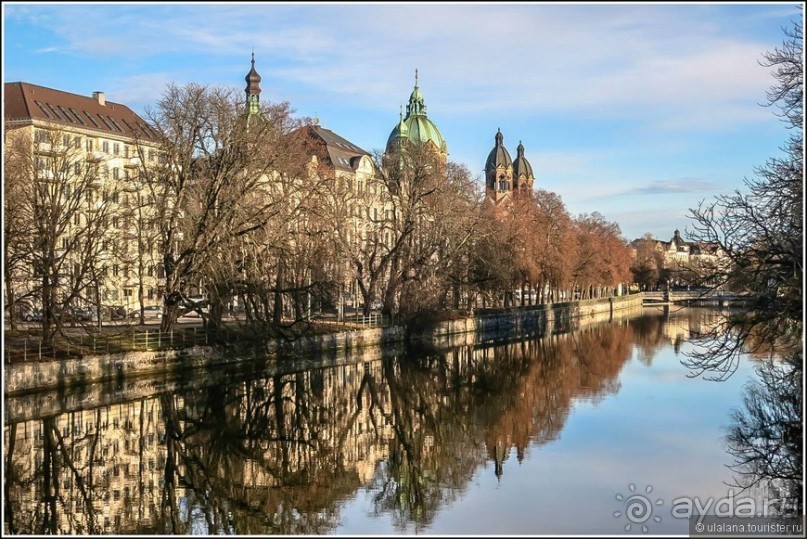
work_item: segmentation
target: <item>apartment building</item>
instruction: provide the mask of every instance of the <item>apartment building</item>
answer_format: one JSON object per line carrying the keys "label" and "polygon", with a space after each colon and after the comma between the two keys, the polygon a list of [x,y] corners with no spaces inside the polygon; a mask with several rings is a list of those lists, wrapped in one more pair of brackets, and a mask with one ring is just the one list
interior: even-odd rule
{"label": "apartment building", "polygon": [[17,219],[6,222],[7,264],[12,261],[4,277],[13,281],[11,286],[4,287],[5,306],[11,302],[40,308],[44,286],[53,288],[53,296],[61,307],[100,309],[104,317],[104,307],[119,306],[129,309],[160,302],[160,267],[156,241],[152,236],[156,227],[149,206],[148,190],[143,188],[138,172],[143,162],[155,162],[159,157],[157,135],[142,118],[125,105],[107,100],[103,91],[84,96],[23,82],[13,82],[4,84],[4,189],[7,219]]}

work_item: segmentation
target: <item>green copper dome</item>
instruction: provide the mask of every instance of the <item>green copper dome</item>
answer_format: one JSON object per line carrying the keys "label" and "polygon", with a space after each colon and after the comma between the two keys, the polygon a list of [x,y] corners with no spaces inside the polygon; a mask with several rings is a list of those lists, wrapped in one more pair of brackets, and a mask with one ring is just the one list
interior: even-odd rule
{"label": "green copper dome", "polygon": [[426,116],[426,107],[423,96],[418,86],[416,70],[415,86],[408,103],[405,117],[403,117],[392,131],[388,139],[387,148],[391,148],[401,140],[407,140],[416,144],[423,144],[431,141],[436,147],[440,153],[447,154],[447,145],[441,133],[435,124]]}

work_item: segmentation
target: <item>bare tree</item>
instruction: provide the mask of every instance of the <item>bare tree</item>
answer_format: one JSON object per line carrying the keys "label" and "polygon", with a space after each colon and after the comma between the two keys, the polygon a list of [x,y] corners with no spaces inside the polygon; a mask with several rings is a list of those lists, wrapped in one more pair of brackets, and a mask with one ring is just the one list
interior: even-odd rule
{"label": "bare tree", "polygon": [[118,184],[109,180],[108,169],[100,155],[85,153],[78,137],[72,137],[55,126],[51,129],[35,129],[33,140],[25,130],[9,134],[6,156],[12,173],[5,178],[7,188],[20,201],[18,211],[30,220],[25,237],[19,236],[20,230],[12,231],[12,244],[18,251],[15,256],[24,258],[32,270],[32,295],[43,308],[43,342],[51,343],[62,327],[77,299],[89,300],[88,294],[94,283],[93,276],[110,254],[107,224],[110,217],[116,211],[115,196],[118,190]]}
{"label": "bare tree", "polygon": [[302,176],[301,155],[287,151],[286,145],[295,126],[287,104],[265,106],[260,115],[248,115],[234,90],[190,84],[183,87],[170,85],[155,108],[148,112],[149,120],[159,134],[162,150],[158,162],[142,160],[141,175],[154,199],[165,283],[162,330],[169,330],[176,321],[182,302],[192,288],[205,286],[203,269],[207,263],[228,255],[233,240],[261,229],[285,199],[278,196],[277,186]]}
{"label": "bare tree", "polygon": [[28,207],[25,203],[27,198],[26,187],[29,183],[24,180],[33,176],[32,161],[29,154],[32,143],[31,136],[20,135],[6,141],[6,149],[12,148],[16,151],[6,152],[4,163],[4,183],[3,196],[4,232],[3,251],[4,261],[3,274],[5,303],[4,308],[9,315],[10,327],[14,330],[18,314],[18,302],[26,302],[30,305],[32,299],[29,285],[34,276],[31,272],[30,257],[26,243],[33,233],[33,222]]}
{"label": "bare tree", "polygon": [[763,66],[772,68],[776,83],[769,91],[766,106],[774,107],[791,133],[782,148],[783,156],[771,158],[763,165],[755,169],[756,177],[744,179],[747,192],[736,191],[729,195],[718,196],[711,202],[702,201],[696,209],[690,210],[693,224],[688,233],[694,240],[719,246],[726,254],[729,264],[711,268],[705,278],[716,286],[726,286],[736,291],[749,292],[755,297],[752,309],[730,316],[726,328],[718,328],[706,353],[692,356],[686,364],[697,374],[708,372],[719,378],[729,377],[736,369],[739,353],[748,346],[752,352],[757,348],[774,347],[781,350],[800,347],[803,340],[803,205],[804,199],[803,132],[803,42],[801,21],[795,21],[792,27],[784,29],[786,38],[782,47],[764,54]]}
{"label": "bare tree", "polygon": [[662,278],[664,267],[664,254],[656,248],[658,241],[654,239],[650,233],[649,233],[635,243],[636,254],[631,267],[633,282],[637,283],[644,290],[651,290],[656,288]]}

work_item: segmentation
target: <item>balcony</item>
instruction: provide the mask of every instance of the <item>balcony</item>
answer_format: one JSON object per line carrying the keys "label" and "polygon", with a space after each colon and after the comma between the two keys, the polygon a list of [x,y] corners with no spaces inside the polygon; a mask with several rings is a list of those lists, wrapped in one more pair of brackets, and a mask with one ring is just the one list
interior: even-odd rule
{"label": "balcony", "polygon": [[99,162],[102,160],[103,156],[103,152],[97,151],[87,151],[87,157],[86,157],[88,162]]}
{"label": "balcony", "polygon": [[54,150],[53,144],[48,142],[37,142],[35,148],[37,153],[42,154],[53,154]]}
{"label": "balcony", "polygon": [[133,157],[124,161],[124,168],[134,169],[138,168],[141,164],[141,159],[138,157]]}

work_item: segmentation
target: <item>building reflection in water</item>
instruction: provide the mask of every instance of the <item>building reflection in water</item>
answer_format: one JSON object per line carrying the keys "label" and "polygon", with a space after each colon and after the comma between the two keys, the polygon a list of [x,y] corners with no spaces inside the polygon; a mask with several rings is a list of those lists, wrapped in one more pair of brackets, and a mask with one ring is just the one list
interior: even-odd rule
{"label": "building reflection in water", "polygon": [[619,390],[619,372],[636,349],[637,358],[649,365],[656,350],[672,344],[706,320],[702,314],[674,317],[662,313],[542,338],[504,344],[467,346],[417,355],[292,372],[160,393],[128,402],[27,420],[5,425],[5,532],[17,534],[221,534],[323,534],[335,529],[341,505],[365,488],[374,493],[374,513],[391,516],[399,529],[427,526],[438,512],[466,489],[475,471],[487,465],[498,477],[517,472],[507,461],[521,461],[530,447],[557,439],[576,399],[596,401]]}

